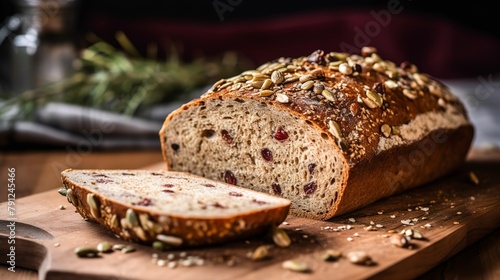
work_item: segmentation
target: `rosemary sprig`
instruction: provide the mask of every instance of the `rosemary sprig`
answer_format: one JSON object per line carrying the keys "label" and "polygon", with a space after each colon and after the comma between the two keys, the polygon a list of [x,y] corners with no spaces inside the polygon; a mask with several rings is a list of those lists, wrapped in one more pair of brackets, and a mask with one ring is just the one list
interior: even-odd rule
{"label": "rosemary sprig", "polygon": [[[30,119],[36,111],[37,107],[49,102],[61,102],[95,108],[126,115],[134,115],[142,108],[175,100],[182,100],[184,94],[210,84],[223,77],[232,76],[246,69],[249,65],[245,60],[241,60],[232,53],[226,53],[224,57],[217,59],[200,58],[190,62],[182,62],[174,48],[170,50],[170,54],[164,62],[151,57],[141,58],[137,51],[123,33],[118,32],[116,38],[126,52],[120,51],[104,41],[99,41],[84,49],[79,60],[79,69],[71,76],[63,80],[26,91],[14,97],[0,103],[0,116],[14,106],[19,108],[18,113],[15,119]],[[149,46],[148,56],[157,54],[156,46]]]}

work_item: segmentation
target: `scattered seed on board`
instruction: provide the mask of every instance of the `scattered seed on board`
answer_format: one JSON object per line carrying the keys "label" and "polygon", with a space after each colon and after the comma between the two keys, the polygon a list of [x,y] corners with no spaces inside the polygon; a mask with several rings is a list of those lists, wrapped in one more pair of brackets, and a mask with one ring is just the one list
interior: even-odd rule
{"label": "scattered seed on board", "polygon": [[480,182],[477,176],[474,172],[470,171],[472,172],[469,172],[469,178],[472,183],[476,185],[479,185]]}
{"label": "scattered seed on board", "polygon": [[291,240],[287,233],[282,229],[277,227],[273,227],[272,230],[272,238],[275,244],[279,246],[280,247],[289,247],[291,244]]}
{"label": "scattered seed on board", "polygon": [[106,253],[113,251],[111,244],[108,242],[105,241],[103,242],[98,243],[97,247],[96,247],[99,252]]}
{"label": "scattered seed on board", "polygon": [[262,245],[258,247],[251,253],[251,260],[256,261],[264,260],[265,259],[269,257],[269,253],[268,246],[266,245]]}
{"label": "scattered seed on board", "polygon": [[309,272],[311,271],[308,265],[304,262],[292,260],[287,260],[282,263],[282,268],[292,271],[299,272]]}
{"label": "scattered seed on board", "polygon": [[76,247],[74,251],[78,257],[87,258],[92,258],[97,257],[99,256],[99,252],[96,248],[85,246]]}
{"label": "scattered seed on board", "polygon": [[322,253],[321,258],[325,261],[335,261],[339,259],[342,255],[342,252],[337,250],[329,249],[327,249]]}
{"label": "scattered seed on board", "polygon": [[366,252],[362,251],[352,251],[348,253],[347,254],[346,256],[349,261],[354,264],[365,265],[372,265],[373,263],[372,259],[371,258]]}
{"label": "scattered seed on board", "polygon": [[63,188],[62,188],[58,190],[58,193],[63,196],[66,196],[67,194],[67,189]]}

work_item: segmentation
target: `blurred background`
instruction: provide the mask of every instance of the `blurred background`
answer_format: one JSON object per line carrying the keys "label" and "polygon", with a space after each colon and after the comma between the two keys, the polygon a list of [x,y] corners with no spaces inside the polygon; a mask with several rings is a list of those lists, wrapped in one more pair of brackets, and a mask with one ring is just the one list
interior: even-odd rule
{"label": "blurred background", "polygon": [[1,150],[56,149],[81,145],[82,141],[97,149],[159,149],[158,132],[166,115],[183,103],[201,94],[214,82],[282,56],[305,56],[316,50],[358,52],[363,45],[376,46],[382,58],[399,63],[406,60],[415,63],[419,69],[443,81],[463,100],[476,127],[475,147],[500,147],[500,32],[496,18],[496,11],[487,1],[476,1],[473,6],[455,3],[441,7],[430,1],[393,0],[383,1],[322,1],[310,0],[306,2],[245,0],[184,1],[11,0],[1,0],[0,7],[0,144]]}

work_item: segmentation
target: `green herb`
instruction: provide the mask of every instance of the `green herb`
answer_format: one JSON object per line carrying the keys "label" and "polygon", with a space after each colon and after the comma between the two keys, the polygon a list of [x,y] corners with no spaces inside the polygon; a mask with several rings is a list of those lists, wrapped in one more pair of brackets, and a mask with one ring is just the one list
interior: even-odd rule
{"label": "green herb", "polygon": [[[124,51],[120,50],[105,42],[99,41],[83,50],[77,63],[77,71],[69,77],[63,80],[26,91],[12,98],[5,100],[0,100],[0,116],[13,107],[17,107],[18,111],[14,119],[31,119],[38,107],[48,102],[60,102],[95,108],[130,116],[136,114],[138,110],[156,104],[166,103],[175,100],[182,100],[186,93],[211,84],[221,78],[234,75],[249,67],[249,63],[232,52],[225,52],[222,57],[210,59],[203,57],[187,62],[182,62],[175,48],[171,48],[166,61],[160,61],[154,57],[142,58],[129,40],[122,32],[118,32],[116,38]],[[148,49],[148,54],[156,55],[157,51],[156,46],[152,45]]]}

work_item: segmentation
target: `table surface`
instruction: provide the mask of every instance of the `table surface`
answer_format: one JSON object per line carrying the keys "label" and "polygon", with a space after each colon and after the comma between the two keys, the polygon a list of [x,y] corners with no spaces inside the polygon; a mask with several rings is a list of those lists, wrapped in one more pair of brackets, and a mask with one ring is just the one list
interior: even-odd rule
{"label": "table surface", "polygon": [[[70,153],[63,151],[25,151],[9,152],[0,154],[0,170],[5,170],[12,167],[16,168],[16,199],[33,194],[56,188],[60,185],[60,171],[66,168],[74,168],[133,169],[148,166],[161,166],[161,154],[154,150],[142,150],[140,151],[96,151],[85,153]],[[500,279],[500,228],[419,277],[419,279]],[[17,268],[15,273],[9,272],[3,264],[0,268],[0,279],[38,279],[38,272]],[[500,161],[500,150],[475,150],[470,153],[469,157],[476,160],[493,161]],[[0,202],[5,201],[7,197],[6,188],[0,188]]]}

